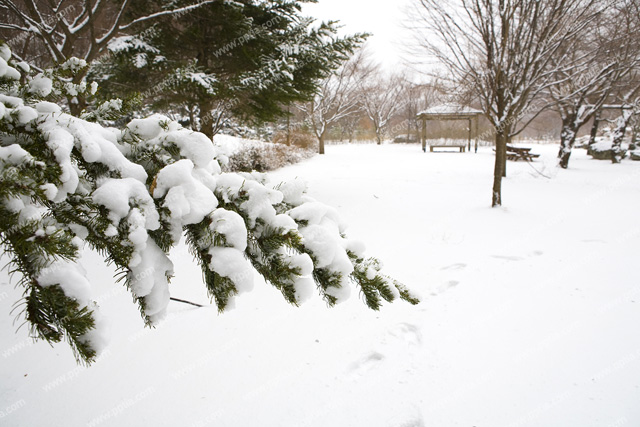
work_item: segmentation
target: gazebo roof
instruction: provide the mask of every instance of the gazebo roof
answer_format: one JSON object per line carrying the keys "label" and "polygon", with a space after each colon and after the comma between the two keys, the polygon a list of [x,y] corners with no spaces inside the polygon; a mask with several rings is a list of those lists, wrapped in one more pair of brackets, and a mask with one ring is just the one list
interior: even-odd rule
{"label": "gazebo roof", "polygon": [[484,113],[479,110],[457,104],[442,104],[422,111],[417,114],[418,118],[443,119],[466,119],[475,117]]}

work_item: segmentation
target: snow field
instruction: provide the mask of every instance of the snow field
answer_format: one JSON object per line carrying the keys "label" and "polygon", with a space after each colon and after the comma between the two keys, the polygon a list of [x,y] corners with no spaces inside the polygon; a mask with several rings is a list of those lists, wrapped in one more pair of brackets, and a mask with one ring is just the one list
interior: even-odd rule
{"label": "snow field", "polygon": [[[165,320],[155,329],[145,329],[129,293],[112,282],[112,273],[94,253],[86,252],[82,262],[103,315],[110,320],[111,340],[105,352],[92,368],[77,367],[66,344],[51,347],[27,340],[25,327],[15,335],[10,308],[20,295],[4,271],[0,277],[0,361],[0,424],[10,426],[50,425],[71,426],[391,426],[632,426],[640,424],[640,338],[635,331],[640,319],[640,283],[635,272],[640,226],[633,223],[640,204],[640,164],[626,161],[619,165],[592,160],[581,151],[574,152],[569,171],[555,168],[557,146],[534,145],[532,151],[543,154],[534,164],[510,163],[503,189],[505,208],[490,209],[493,156],[489,148],[473,153],[422,153],[417,145],[327,146],[327,154],[269,174],[273,183],[300,177],[308,182],[310,196],[334,208],[348,226],[349,236],[366,243],[367,253],[381,258],[388,273],[422,296],[422,303],[414,307],[399,301],[373,313],[353,293],[349,300],[329,310],[317,297],[296,309],[256,275],[253,291],[237,297],[235,309],[219,316],[215,307],[197,308],[170,302]],[[172,252],[175,276],[170,286],[172,296],[200,302],[207,301],[199,270],[183,245]],[[235,248],[245,243],[228,235]]]}

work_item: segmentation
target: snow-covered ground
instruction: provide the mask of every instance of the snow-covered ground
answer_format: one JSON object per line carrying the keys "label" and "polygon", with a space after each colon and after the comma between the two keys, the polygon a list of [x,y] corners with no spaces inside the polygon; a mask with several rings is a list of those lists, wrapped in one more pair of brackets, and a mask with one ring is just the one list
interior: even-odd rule
{"label": "snow-covered ground", "polygon": [[[298,308],[287,306],[279,292],[258,281],[254,291],[240,298],[235,309],[220,316],[214,307],[198,308],[171,302],[168,319],[156,330],[145,329],[130,296],[110,279],[112,273],[95,254],[87,253],[82,262],[102,296],[99,302],[111,324],[112,344],[92,368],[78,367],[66,345],[32,344],[24,326],[16,335],[11,308],[20,295],[4,271],[0,277],[0,426],[315,426],[445,427],[554,426],[640,426],[640,283],[637,262],[640,243],[640,163],[625,161],[619,165],[592,160],[582,151],[574,152],[569,171],[555,168],[556,145],[532,147],[543,156],[533,164],[511,162],[503,190],[505,208],[490,209],[493,155],[488,147],[477,153],[422,153],[417,145],[328,146],[326,154],[270,174],[274,182],[300,176],[310,183],[310,195],[337,208],[350,225],[349,234],[366,242],[369,253],[382,259],[388,272],[424,298],[417,307],[399,301],[373,313],[356,296],[331,310],[317,298]],[[175,297],[207,302],[200,274],[183,247],[172,255],[177,269],[171,292]]]}

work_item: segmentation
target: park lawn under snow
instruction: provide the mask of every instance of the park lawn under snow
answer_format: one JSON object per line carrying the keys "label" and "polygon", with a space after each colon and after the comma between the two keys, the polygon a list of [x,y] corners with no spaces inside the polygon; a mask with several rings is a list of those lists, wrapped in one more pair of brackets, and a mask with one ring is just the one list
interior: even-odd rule
{"label": "park lawn under snow", "polygon": [[[350,226],[348,234],[365,242],[369,253],[383,260],[386,271],[423,297],[416,307],[399,301],[376,312],[367,309],[355,292],[347,302],[329,310],[318,297],[297,309],[286,304],[278,291],[256,279],[255,291],[239,297],[235,309],[219,316],[215,307],[197,308],[171,301],[168,319],[155,330],[145,329],[129,294],[111,279],[112,272],[95,254],[86,253],[82,261],[98,291],[102,312],[111,322],[111,345],[92,368],[78,367],[66,345],[33,344],[24,326],[16,335],[11,308],[20,295],[4,271],[0,277],[0,426],[391,426],[481,426],[640,426],[640,285],[637,261],[640,238],[640,163],[626,161],[619,165],[592,160],[582,151],[574,152],[569,171],[555,168],[557,146],[532,146],[542,157],[532,164],[511,162],[503,186],[504,208],[490,209],[493,155],[488,147],[477,153],[422,153],[417,145],[327,146],[327,154],[270,174],[274,182],[300,177],[308,181],[310,196],[337,208]],[[171,296],[207,303],[200,273],[184,247],[172,254],[176,268]]]}

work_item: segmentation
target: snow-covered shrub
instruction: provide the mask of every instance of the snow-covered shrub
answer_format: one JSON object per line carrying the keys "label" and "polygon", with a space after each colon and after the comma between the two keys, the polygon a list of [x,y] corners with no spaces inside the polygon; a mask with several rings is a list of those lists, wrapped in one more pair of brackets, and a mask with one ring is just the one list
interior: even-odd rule
{"label": "snow-covered shrub", "polygon": [[296,146],[308,150],[317,150],[317,139],[312,134],[301,129],[293,129],[289,132],[285,131],[281,131],[274,133],[272,141],[276,143]]}
{"label": "snow-covered shrub", "polygon": [[[595,159],[600,160],[611,160],[613,155],[612,151],[613,143],[612,139],[609,137],[603,137],[601,138],[597,138],[595,143],[587,147],[587,153]],[[622,147],[620,151],[620,158],[625,158],[627,150],[626,151],[627,144],[622,144]]]}
{"label": "snow-covered shrub", "polygon": [[12,272],[22,278],[19,284],[24,290],[23,314],[34,337],[54,343],[66,338],[80,361],[91,362],[103,345],[101,322],[90,284],[76,261],[80,250],[87,244],[119,269],[119,276],[132,293],[147,324],[154,325],[166,315],[173,265],[167,254],[185,233],[191,250],[203,270],[205,285],[221,312],[230,305],[236,295],[251,290],[254,268],[283,293],[286,301],[297,306],[317,290],[329,305],[347,298],[353,282],[358,286],[368,306],[377,310],[382,300],[391,301],[398,297],[416,303],[404,287],[380,273],[378,261],[364,258],[362,246],[344,236],[345,227],[335,210],[307,197],[304,183],[297,180],[273,187],[258,173],[222,173],[220,165],[228,159],[205,135],[182,128],[179,124],[159,115],[130,121],[123,129],[108,128],[64,112],[58,105],[46,99],[60,82],[58,71],[32,76],[26,67],[16,67],[6,46],[0,46],[0,238]]}
{"label": "snow-covered shrub", "polygon": [[306,150],[293,146],[289,146],[282,144],[245,140],[229,158],[228,164],[223,166],[223,170],[227,172],[248,172],[253,171],[264,172],[274,170],[284,166],[296,163],[313,156],[315,152],[310,150]]}

